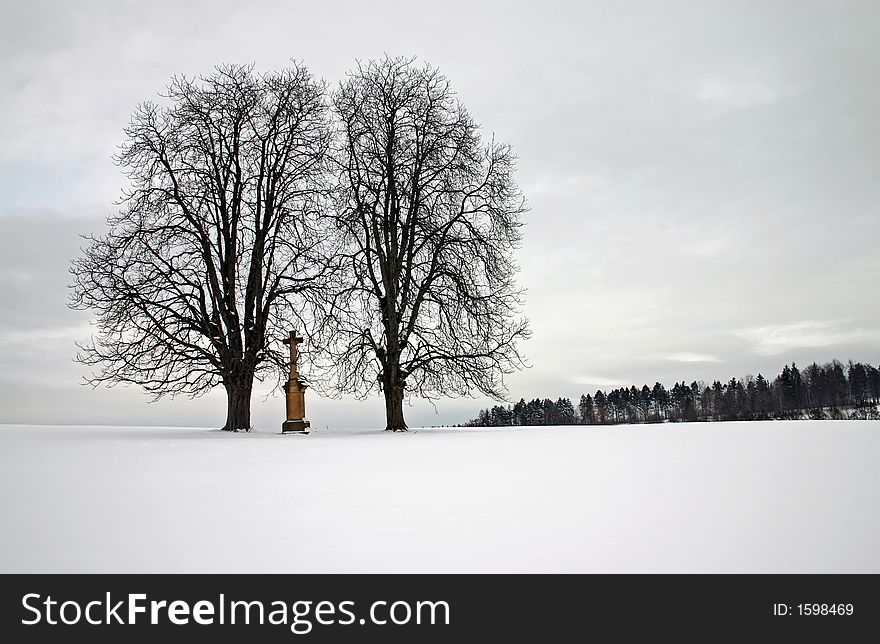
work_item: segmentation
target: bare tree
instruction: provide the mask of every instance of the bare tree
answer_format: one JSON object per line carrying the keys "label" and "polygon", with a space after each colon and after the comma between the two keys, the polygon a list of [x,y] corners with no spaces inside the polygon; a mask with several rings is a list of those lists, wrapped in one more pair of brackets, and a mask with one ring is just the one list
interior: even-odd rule
{"label": "bare tree", "polygon": [[252,385],[285,365],[286,353],[280,341],[295,319],[300,329],[327,270],[323,237],[316,228],[330,135],[325,85],[314,80],[304,66],[297,64],[281,72],[259,75],[251,67],[222,66],[203,79],[173,78],[165,96],[171,105],[141,104],[134,113],[117,159],[133,185],[123,196],[120,213],[109,218],[109,233],[91,237],[83,255],[73,263],[72,307],[97,312],[97,334],[78,356],[79,361],[99,368],[88,381],[93,384],[138,384],[157,397],[184,393],[195,397],[222,383],[228,400],[225,430],[249,429]]}
{"label": "bare tree", "polygon": [[431,398],[480,392],[500,399],[505,394],[503,376],[522,365],[516,342],[528,336],[527,320],[518,316],[521,294],[514,280],[517,269],[511,254],[521,239],[521,215],[527,209],[513,177],[515,158],[507,145],[481,142],[476,123],[456,98],[446,78],[429,65],[417,66],[411,59],[388,58],[359,65],[340,86],[333,99],[341,130],[334,156],[338,164],[340,184],[334,216],[345,244],[348,276],[334,303],[335,324],[332,329],[335,377],[339,390],[364,395],[377,389],[385,394],[387,430],[406,430],[402,401],[409,395]]}

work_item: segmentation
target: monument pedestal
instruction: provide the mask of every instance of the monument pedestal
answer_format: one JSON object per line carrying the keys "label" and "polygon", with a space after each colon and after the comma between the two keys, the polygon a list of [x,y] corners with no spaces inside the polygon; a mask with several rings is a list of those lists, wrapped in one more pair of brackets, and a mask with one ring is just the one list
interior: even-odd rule
{"label": "monument pedestal", "polygon": [[310,426],[310,421],[303,419],[293,420],[285,421],[282,425],[282,433],[285,434],[292,433],[307,434],[309,433],[308,429]]}
{"label": "monument pedestal", "polygon": [[287,419],[282,425],[282,434],[308,434],[310,423],[305,417],[305,405],[304,394],[308,385],[299,377],[297,365],[298,350],[297,345],[303,341],[303,337],[298,337],[293,330],[288,338],[282,341],[290,346],[290,372],[288,381],[284,386],[286,397],[286,405]]}

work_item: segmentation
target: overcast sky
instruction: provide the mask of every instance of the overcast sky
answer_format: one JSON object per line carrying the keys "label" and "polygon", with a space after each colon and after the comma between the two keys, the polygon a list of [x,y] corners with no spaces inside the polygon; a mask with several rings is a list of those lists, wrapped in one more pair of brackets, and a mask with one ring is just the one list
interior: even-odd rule
{"label": "overcast sky", "polygon": [[[518,178],[531,208],[519,258],[534,337],[522,346],[532,367],[508,380],[512,398],[572,396],[613,386],[777,373],[784,363],[849,359],[880,363],[880,256],[880,2],[783,2],[452,2],[52,2],[0,0],[0,422],[221,426],[226,413],[222,394],[150,404],[137,389],[92,390],[79,384],[85,368],[73,362],[75,340],[87,340],[89,315],[66,309],[67,266],[81,244],[77,234],[99,231],[126,183],[111,158],[136,104],[156,97],[173,74],[207,74],[216,63],[255,63],[260,70],[280,68],[296,57],[334,86],[357,59],[410,54],[441,68],[485,131],[512,145],[520,158]],[[382,403],[320,399],[309,393],[308,414],[315,426],[384,426]],[[410,424],[459,423],[490,401],[465,399],[415,405],[407,411]],[[259,428],[271,429],[283,420],[283,400],[255,398],[254,421]]]}

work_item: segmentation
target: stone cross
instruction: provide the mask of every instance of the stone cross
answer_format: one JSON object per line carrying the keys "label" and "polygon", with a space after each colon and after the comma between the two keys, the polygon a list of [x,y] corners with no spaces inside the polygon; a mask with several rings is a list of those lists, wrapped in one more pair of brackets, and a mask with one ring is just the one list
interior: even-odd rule
{"label": "stone cross", "polygon": [[282,434],[292,433],[307,434],[310,423],[305,417],[305,405],[304,394],[308,384],[299,376],[297,363],[298,359],[298,344],[302,343],[304,339],[297,335],[295,331],[291,331],[289,337],[282,341],[289,346],[290,356],[290,365],[289,378],[284,387],[286,395],[286,405],[287,419],[282,425]]}
{"label": "stone cross", "polygon": [[298,345],[304,341],[304,338],[297,335],[296,331],[291,331],[289,337],[283,340],[283,343],[289,345],[290,359],[290,379],[297,379],[299,375],[298,372]]}

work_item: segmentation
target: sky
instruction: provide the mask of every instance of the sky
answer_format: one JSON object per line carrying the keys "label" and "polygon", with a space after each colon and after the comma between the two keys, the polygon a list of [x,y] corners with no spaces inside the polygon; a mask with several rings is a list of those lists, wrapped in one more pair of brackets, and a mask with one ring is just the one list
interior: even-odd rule
{"label": "sky", "polygon": [[[508,378],[511,399],[568,396],[624,385],[777,374],[783,364],[842,359],[880,363],[880,211],[880,3],[843,1],[495,2],[59,2],[0,0],[0,401],[0,423],[222,426],[225,415],[223,392],[151,403],[137,388],[92,389],[81,384],[86,368],[73,361],[77,343],[91,334],[90,315],[67,309],[68,265],[81,246],[80,234],[100,231],[127,183],[112,159],[131,113],[141,101],[155,100],[173,74],[205,74],[220,63],[254,63],[258,70],[280,69],[296,58],[334,87],[357,60],[399,55],[414,56],[441,69],[486,134],[511,145],[519,158],[517,178],[530,207],[518,260],[533,337],[521,346],[530,367]],[[321,398],[309,392],[306,406],[314,427],[384,427],[382,401]],[[456,424],[475,416],[491,400],[465,398],[413,403],[406,411],[410,425]],[[284,400],[265,388],[254,399],[254,424],[269,429],[284,420]]]}

